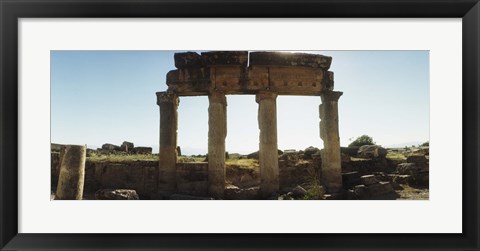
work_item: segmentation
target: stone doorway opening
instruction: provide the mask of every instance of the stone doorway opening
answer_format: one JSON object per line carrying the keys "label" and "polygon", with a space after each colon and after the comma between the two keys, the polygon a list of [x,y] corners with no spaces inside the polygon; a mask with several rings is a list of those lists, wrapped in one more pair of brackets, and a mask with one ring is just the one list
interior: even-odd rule
{"label": "stone doorway opening", "polygon": [[259,150],[259,131],[257,119],[258,106],[255,101],[255,95],[227,95],[227,125],[226,150],[230,153],[237,153],[241,155],[247,155]]}
{"label": "stone doorway opening", "polygon": [[208,144],[208,97],[204,96],[187,96],[179,98],[178,115],[178,122],[177,141],[180,148],[181,155],[203,155],[207,154]]}

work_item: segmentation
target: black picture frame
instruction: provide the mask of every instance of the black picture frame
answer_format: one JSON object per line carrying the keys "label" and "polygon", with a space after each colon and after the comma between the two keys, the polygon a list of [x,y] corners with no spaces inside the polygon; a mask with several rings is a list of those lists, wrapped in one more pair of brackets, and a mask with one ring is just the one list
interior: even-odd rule
{"label": "black picture frame", "polygon": [[[221,1],[217,0],[145,0],[141,1],[129,0],[114,1],[96,0],[0,0],[1,34],[0,105],[0,247],[4,250],[67,250],[71,249],[82,250],[197,250],[304,250],[373,250],[480,250],[479,231],[479,164],[478,160],[479,126],[480,12],[479,0],[368,0],[364,1],[354,0],[301,0],[297,1],[265,0],[254,1],[250,0]],[[463,234],[24,234],[18,233],[18,172],[18,18],[57,18],[55,17],[70,18],[95,17],[118,18],[122,17],[135,18],[164,17],[186,18],[191,17],[244,17],[248,18],[299,17],[323,18],[327,17],[346,18],[462,18],[463,68],[462,98],[463,132],[463,150],[462,157],[463,185],[462,190]]]}

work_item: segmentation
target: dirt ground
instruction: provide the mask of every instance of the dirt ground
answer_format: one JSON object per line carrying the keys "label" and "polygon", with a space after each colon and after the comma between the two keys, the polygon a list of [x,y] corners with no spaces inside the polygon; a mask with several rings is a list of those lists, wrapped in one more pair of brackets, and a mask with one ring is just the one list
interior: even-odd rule
{"label": "dirt ground", "polygon": [[401,196],[397,199],[399,200],[428,200],[429,198],[429,189],[427,188],[417,188],[406,185],[402,185],[400,186],[404,189],[400,190],[396,190],[396,192]]}

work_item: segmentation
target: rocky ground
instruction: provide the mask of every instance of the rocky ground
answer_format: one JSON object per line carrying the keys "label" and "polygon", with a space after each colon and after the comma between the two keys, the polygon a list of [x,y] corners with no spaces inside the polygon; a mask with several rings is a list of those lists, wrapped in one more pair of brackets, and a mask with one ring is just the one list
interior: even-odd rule
{"label": "rocky ground", "polygon": [[428,200],[429,198],[429,189],[427,188],[415,188],[408,185],[400,185],[403,189],[395,191],[401,196],[397,199],[399,200]]}
{"label": "rocky ground", "polygon": [[[224,199],[239,200],[264,199],[277,200],[429,200],[429,159],[428,148],[416,149],[385,149],[379,146],[365,146],[341,148],[343,190],[339,193],[330,194],[321,183],[321,152],[318,148],[312,147],[299,151],[291,150],[279,151],[280,191],[266,198],[259,198],[260,177],[259,173],[258,152],[245,155],[229,154],[226,164],[226,175],[227,181]],[[152,194],[148,191],[155,191],[155,181],[158,156],[151,155],[94,155],[87,158],[84,195],[84,200],[103,199],[170,199],[174,200],[191,199],[212,199],[207,197],[207,156],[179,156],[177,171],[177,184],[179,191],[175,194]],[[58,159],[55,163],[52,152],[52,181],[56,179],[54,171],[58,172]]]}

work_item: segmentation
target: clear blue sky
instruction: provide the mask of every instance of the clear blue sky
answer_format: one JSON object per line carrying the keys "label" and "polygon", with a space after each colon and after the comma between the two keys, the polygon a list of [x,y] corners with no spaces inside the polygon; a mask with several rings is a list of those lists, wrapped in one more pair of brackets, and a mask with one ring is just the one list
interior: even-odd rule
{"label": "clear blue sky", "polygon": [[[137,146],[150,146],[158,153],[159,131],[159,109],[157,105],[155,92],[166,90],[165,78],[168,71],[174,69],[173,51],[51,51],[51,139],[53,143],[70,144],[86,144],[91,148],[99,147],[106,142],[119,145],[124,141],[131,141]],[[372,137],[376,143],[385,146],[425,142],[429,140],[429,51],[319,51],[313,52],[333,57],[331,69],[335,74],[335,90],[345,92],[339,101],[339,119],[341,144],[345,146],[358,136],[366,134]],[[279,96],[277,100],[278,143],[280,149],[303,149],[309,146],[323,147],[319,135],[319,119],[318,108],[321,97]],[[228,130],[226,142],[228,152],[249,153],[258,150],[258,143],[257,104],[253,95],[229,95],[227,108]],[[207,152],[208,118],[208,97],[184,97],[180,98],[179,115],[178,142],[185,154],[203,154]]]}

